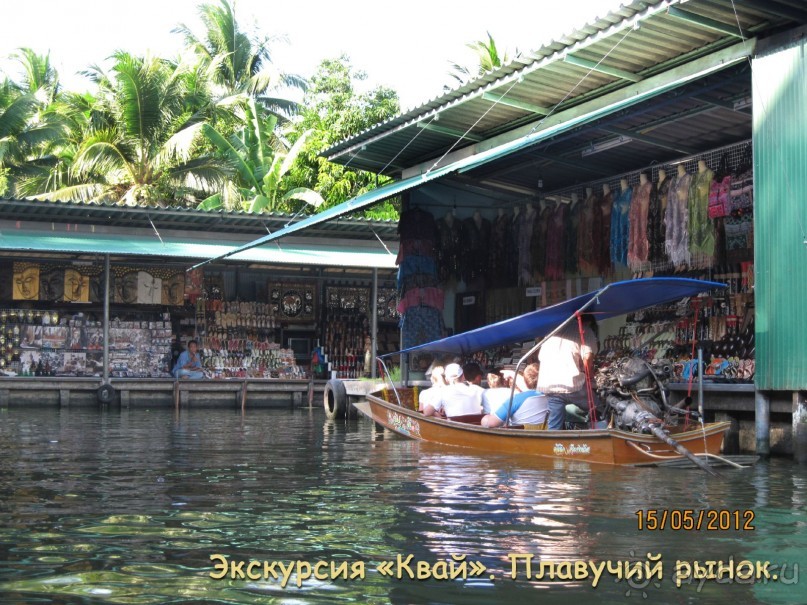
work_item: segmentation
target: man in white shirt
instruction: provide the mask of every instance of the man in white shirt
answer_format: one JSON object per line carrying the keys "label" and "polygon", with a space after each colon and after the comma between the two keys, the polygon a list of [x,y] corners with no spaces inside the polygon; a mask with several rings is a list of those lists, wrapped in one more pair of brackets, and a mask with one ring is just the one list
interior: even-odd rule
{"label": "man in white shirt", "polygon": [[423,413],[427,416],[433,416],[442,413],[449,419],[453,416],[461,416],[473,414],[480,414],[482,410],[481,402],[484,389],[477,385],[468,383],[464,380],[463,369],[455,362],[445,367],[444,375],[449,386],[440,389],[441,394],[439,400],[433,403],[429,403],[424,406]]}
{"label": "man in white shirt", "polygon": [[594,356],[598,349],[596,323],[592,315],[583,314],[584,333],[582,346],[578,323],[576,319],[570,322],[559,332],[543,344],[539,353],[540,369],[537,390],[547,395],[549,403],[549,411],[548,430],[559,430],[564,428],[565,420],[565,405],[574,404],[583,409],[588,409],[586,385],[586,367],[592,372]]}

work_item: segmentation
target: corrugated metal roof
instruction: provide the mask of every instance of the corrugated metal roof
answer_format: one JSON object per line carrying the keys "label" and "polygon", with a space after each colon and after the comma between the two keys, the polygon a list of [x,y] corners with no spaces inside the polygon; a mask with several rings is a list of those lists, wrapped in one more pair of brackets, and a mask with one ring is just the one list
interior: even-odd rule
{"label": "corrugated metal roof", "polygon": [[[89,203],[0,198],[0,220],[19,220],[48,222],[97,224],[111,227],[152,228],[152,222],[157,229],[176,229],[245,234],[263,234],[276,231],[307,218],[279,213],[264,213],[258,214],[243,212],[206,211],[189,208],[153,208],[121,206],[114,204],[93,204]],[[361,218],[342,218],[338,221],[324,224],[305,234],[311,236],[321,236],[368,240],[375,239],[374,232],[386,240],[397,239],[397,221],[378,221]]]}
{"label": "corrugated metal roof", "polygon": [[[541,118],[541,108],[560,110],[575,106],[589,99],[629,85],[636,79],[643,79],[733,44],[739,40],[738,21],[744,37],[807,22],[807,6],[800,0],[634,0],[603,17],[510,63],[331,147],[322,154],[330,160],[385,174],[398,174],[404,168],[438,157],[453,146],[461,148],[473,143],[473,138],[456,141],[466,132],[477,140],[490,138]],[[598,62],[597,71],[592,71],[590,66]],[[504,94],[508,101],[495,101]]]}

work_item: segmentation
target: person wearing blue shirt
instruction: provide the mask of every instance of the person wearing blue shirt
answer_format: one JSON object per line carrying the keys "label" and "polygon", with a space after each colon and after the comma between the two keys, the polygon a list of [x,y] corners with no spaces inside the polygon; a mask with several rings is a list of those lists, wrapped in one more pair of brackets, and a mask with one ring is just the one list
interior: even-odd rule
{"label": "person wearing blue shirt", "polygon": [[509,412],[509,423],[519,425],[530,424],[541,425],[546,422],[549,411],[548,400],[546,396],[535,390],[538,381],[539,365],[534,363],[529,365],[524,369],[523,377],[528,389],[515,395],[510,406],[509,398],[493,412],[484,416],[481,422],[482,426],[493,428],[503,426],[508,419]]}
{"label": "person wearing blue shirt", "polygon": [[204,372],[202,371],[201,358],[198,352],[198,343],[194,339],[188,342],[187,349],[180,354],[173,370],[173,373],[176,378],[181,378],[200,379],[204,378]]}

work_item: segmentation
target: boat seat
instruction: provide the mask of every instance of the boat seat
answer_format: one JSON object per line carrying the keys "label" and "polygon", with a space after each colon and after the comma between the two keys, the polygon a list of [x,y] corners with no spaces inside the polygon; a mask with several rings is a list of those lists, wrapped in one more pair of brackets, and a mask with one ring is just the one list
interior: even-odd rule
{"label": "boat seat", "polygon": [[484,415],[482,414],[469,414],[465,415],[452,416],[447,419],[448,420],[470,424],[479,425],[481,424],[481,420]]}

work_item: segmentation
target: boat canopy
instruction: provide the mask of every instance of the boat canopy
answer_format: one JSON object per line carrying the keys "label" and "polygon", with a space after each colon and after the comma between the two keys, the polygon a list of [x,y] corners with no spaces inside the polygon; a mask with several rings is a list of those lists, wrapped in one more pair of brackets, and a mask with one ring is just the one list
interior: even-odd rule
{"label": "boat canopy", "polygon": [[726,288],[723,283],[684,278],[662,277],[630,280],[609,284],[600,289],[545,308],[466,332],[385,355],[383,357],[412,352],[432,352],[465,355],[482,350],[545,336],[594,299],[584,311],[594,315],[598,320],[622,315],[656,305],[669,303],[707,291]]}

